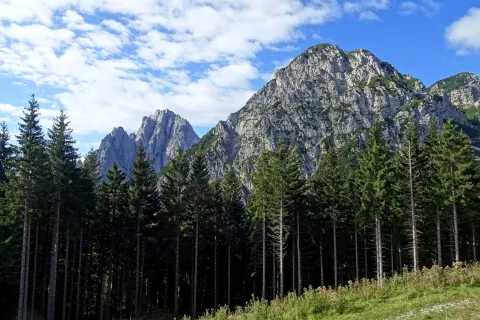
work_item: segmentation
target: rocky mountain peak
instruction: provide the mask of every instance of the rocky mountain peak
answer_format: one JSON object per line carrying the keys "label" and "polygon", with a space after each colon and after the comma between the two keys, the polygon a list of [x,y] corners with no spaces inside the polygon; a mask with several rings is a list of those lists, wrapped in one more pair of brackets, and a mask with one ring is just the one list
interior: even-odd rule
{"label": "rocky mountain peak", "polygon": [[270,81],[249,100],[244,107],[229,116],[226,122],[221,122],[194,147],[206,152],[211,172],[216,177],[221,177],[228,167],[234,165],[247,181],[261,151],[275,149],[280,138],[287,142],[295,139],[302,153],[303,165],[306,174],[312,174],[321,156],[324,143],[328,140],[339,146],[347,144],[355,146],[364,143],[368,129],[376,119],[383,119],[387,125],[386,133],[391,141],[397,139],[401,129],[410,115],[425,128],[433,116],[439,123],[449,118],[464,126],[470,125],[463,113],[454,107],[447,97],[431,95],[422,82],[410,75],[402,74],[390,64],[381,60],[367,50],[359,49],[348,52],[335,45],[322,44],[308,48],[285,67],[276,71],[274,79]]}
{"label": "rocky mountain peak", "polygon": [[429,89],[430,94],[444,96],[455,106],[464,112],[468,119],[478,121],[480,120],[480,77],[474,74],[466,72],[464,72],[439,81],[432,85]]}
{"label": "rocky mountain peak", "polygon": [[158,110],[152,115],[143,117],[141,126],[135,134],[127,134],[122,127],[114,128],[112,132],[103,139],[98,150],[101,176],[105,176],[115,160],[121,169],[129,175],[135,157],[136,149],[141,142],[151,158],[154,169],[158,172],[176,155],[179,148],[187,150],[199,140],[190,123],[172,111],[168,110]]}

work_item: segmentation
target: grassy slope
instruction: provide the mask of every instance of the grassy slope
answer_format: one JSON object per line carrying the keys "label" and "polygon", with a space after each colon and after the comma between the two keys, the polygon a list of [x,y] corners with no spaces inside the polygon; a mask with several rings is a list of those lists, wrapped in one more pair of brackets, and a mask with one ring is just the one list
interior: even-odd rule
{"label": "grassy slope", "polygon": [[263,320],[326,319],[360,319],[364,320],[387,319],[480,319],[480,264],[464,268],[459,267],[442,269],[438,267],[424,270],[417,274],[409,273],[391,278],[380,288],[374,281],[365,280],[340,288],[336,291],[329,289],[306,290],[302,298],[291,294],[286,299],[269,302],[256,300],[251,302],[244,308],[239,308],[235,313],[228,315],[226,309],[221,309],[215,316],[205,315],[201,320]]}

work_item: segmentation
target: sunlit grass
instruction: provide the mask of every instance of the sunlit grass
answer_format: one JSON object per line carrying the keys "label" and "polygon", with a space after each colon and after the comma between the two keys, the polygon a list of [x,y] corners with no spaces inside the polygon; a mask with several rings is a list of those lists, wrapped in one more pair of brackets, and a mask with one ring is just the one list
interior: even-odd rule
{"label": "sunlit grass", "polygon": [[213,316],[212,312],[203,315],[202,320],[266,320],[325,319],[399,319],[480,319],[480,264],[464,266],[459,265],[443,268],[436,266],[416,273],[408,272],[386,279],[382,286],[377,285],[375,280],[363,280],[356,282],[350,282],[345,286],[334,290],[330,288],[309,288],[299,297],[292,293],[281,300],[268,301],[256,299],[252,300],[245,306],[237,308],[234,312],[230,312],[225,308],[220,308]]}

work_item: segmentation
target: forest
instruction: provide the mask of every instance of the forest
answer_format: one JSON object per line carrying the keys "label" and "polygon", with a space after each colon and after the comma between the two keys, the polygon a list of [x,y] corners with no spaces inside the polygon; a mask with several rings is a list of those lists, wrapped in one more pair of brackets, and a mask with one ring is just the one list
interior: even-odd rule
{"label": "forest", "polygon": [[379,120],[372,124],[365,143],[356,141],[338,147],[331,136],[322,141],[322,157],[314,174],[306,177],[296,142],[279,140],[275,151],[264,151],[247,181],[242,181],[240,173],[231,168],[218,180],[210,179],[205,154],[180,151],[165,169],[156,174],[143,145],[138,147],[132,171],[126,174],[115,163],[105,178],[99,176],[97,154],[93,150],[83,157],[78,154],[67,114],[62,110],[46,133],[39,123],[40,106],[33,95],[19,122],[18,135],[12,138],[5,123],[0,128],[0,311],[3,319],[31,320],[38,319],[98,320],[156,318],[162,315],[197,318],[205,312],[223,306],[232,309],[254,298],[270,300],[285,297],[290,291],[301,295],[306,289],[327,286],[334,288],[362,278],[374,278],[380,286],[386,277],[437,265],[442,266],[477,260],[476,243],[476,225],[479,220],[479,167],[468,138],[456,124],[449,120],[441,125],[433,119],[426,130],[412,119],[406,119],[399,138],[392,141],[385,134],[386,123]]}

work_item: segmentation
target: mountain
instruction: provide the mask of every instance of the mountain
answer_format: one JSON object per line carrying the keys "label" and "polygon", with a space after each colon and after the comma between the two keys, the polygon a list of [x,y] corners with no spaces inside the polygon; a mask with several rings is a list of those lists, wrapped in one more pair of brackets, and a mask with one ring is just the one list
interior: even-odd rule
{"label": "mountain", "polygon": [[439,81],[432,85],[429,89],[430,94],[434,95],[436,94],[443,95],[447,95],[451,103],[456,106],[464,112],[468,119],[479,121],[480,117],[480,77],[470,73],[460,73],[456,75]]}
{"label": "mountain", "polygon": [[101,176],[105,176],[108,171],[116,160],[120,168],[129,175],[133,163],[135,158],[136,149],[141,141],[150,157],[155,171],[157,172],[167,165],[170,160],[175,157],[179,148],[187,150],[199,140],[199,138],[188,121],[168,109],[166,110],[158,110],[152,115],[143,118],[141,126],[136,134],[129,134],[121,127],[116,128],[102,140],[99,148],[97,151],[99,159]]}
{"label": "mountain", "polygon": [[409,75],[400,74],[391,64],[382,61],[367,50],[360,49],[349,52],[341,50],[337,45],[321,44],[308,49],[298,56],[286,67],[275,72],[274,79],[269,82],[250,99],[243,108],[229,116],[226,121],[221,121],[191,149],[191,154],[198,149],[206,153],[210,171],[214,177],[220,177],[232,165],[239,170],[244,179],[248,180],[257,159],[264,149],[274,149],[280,138],[284,141],[296,141],[302,156],[304,172],[310,175],[315,169],[322,154],[323,146],[326,142],[334,143],[339,146],[347,143],[360,146],[364,143],[368,129],[377,118],[383,119],[387,125],[386,134],[391,142],[398,138],[402,127],[410,115],[418,121],[424,133],[432,116],[439,124],[450,117],[464,128],[474,128],[459,109],[452,105],[450,95],[441,93],[431,94],[421,81]]}

